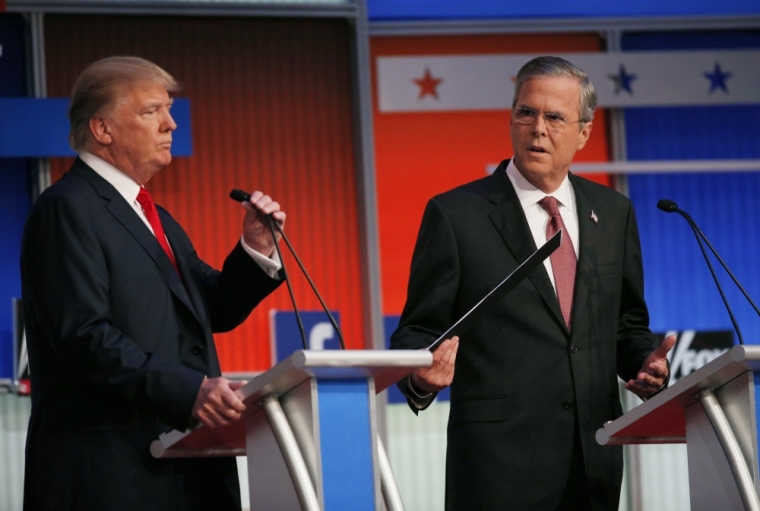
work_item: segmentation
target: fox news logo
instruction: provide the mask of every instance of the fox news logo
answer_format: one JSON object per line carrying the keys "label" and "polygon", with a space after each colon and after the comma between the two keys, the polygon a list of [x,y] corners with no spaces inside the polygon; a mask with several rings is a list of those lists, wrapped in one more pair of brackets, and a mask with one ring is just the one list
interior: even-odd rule
{"label": "fox news logo", "polygon": [[682,332],[670,331],[663,334],[656,334],[660,343],[667,335],[677,335],[677,343],[668,355],[671,373],[670,386],[682,379],[727,351],[734,345],[733,331],[707,331],[699,332],[695,330],[686,330]]}

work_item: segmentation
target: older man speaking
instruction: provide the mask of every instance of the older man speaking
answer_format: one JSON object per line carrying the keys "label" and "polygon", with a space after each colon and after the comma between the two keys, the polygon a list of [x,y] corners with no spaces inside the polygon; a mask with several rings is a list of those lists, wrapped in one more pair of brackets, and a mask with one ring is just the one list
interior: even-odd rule
{"label": "older man speaking", "polygon": [[401,384],[414,411],[424,409],[438,391],[451,384],[451,405],[448,430],[446,504],[447,510],[617,510],[622,476],[622,448],[598,446],[593,438],[596,428],[622,414],[616,374],[627,380],[627,388],[645,398],[664,386],[669,372],[665,356],[676,340],[671,336],[658,347],[648,327],[648,312],[644,301],[641,250],[631,201],[612,190],[568,173],[574,154],[583,148],[591,132],[596,94],[585,72],[557,57],[541,57],[528,62],[517,74],[511,122],[512,159],[504,161],[492,175],[432,198],[426,208],[413,257],[407,301],[398,328],[391,340],[393,349],[426,347],[558,230],[563,230],[561,247],[463,337],[446,340],[434,354],[433,367],[419,370]]}

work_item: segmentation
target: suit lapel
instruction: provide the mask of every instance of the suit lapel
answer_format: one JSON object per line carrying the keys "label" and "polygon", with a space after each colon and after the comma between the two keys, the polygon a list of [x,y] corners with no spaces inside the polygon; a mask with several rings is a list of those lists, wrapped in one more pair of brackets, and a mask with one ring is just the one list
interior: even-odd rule
{"label": "suit lapel", "polygon": [[[496,205],[489,215],[490,220],[519,264],[526,260],[537,248],[522,207],[506,172],[507,161],[503,161],[494,172],[490,182],[491,188],[488,200]],[[530,274],[529,278],[557,320],[566,328],[557,297],[545,267],[542,263],[537,269]]]}
{"label": "suit lapel", "polygon": [[582,320],[584,315],[579,313],[579,310],[584,309],[590,293],[594,275],[595,247],[599,240],[597,223],[600,221],[593,210],[595,198],[589,194],[583,185],[574,175],[570,174],[570,177],[575,195],[579,229],[579,255],[574,296],[574,311],[573,319],[574,331],[580,326],[577,322]]}
{"label": "suit lapel", "polygon": [[[183,237],[181,233],[176,231],[181,228],[176,223],[171,216],[160,207],[157,208],[166,235],[173,250],[180,273],[186,277],[182,281],[184,284],[183,288],[187,293],[189,299],[195,307],[191,307],[197,318],[202,325],[209,324],[206,319],[200,291],[191,275],[191,268],[190,263],[186,257],[187,253],[180,249],[181,244],[179,240]],[[179,279],[175,270],[171,267],[172,273]],[[169,257],[164,257],[167,261]]]}
{"label": "suit lapel", "polygon": [[77,160],[71,170],[72,173],[85,179],[92,184],[98,194],[107,201],[106,208],[125,228],[135,239],[149,255],[153,259],[169,288],[192,313],[200,321],[179,275],[161,246],[153,234],[135,212],[114,187],[83,162],[81,160]]}

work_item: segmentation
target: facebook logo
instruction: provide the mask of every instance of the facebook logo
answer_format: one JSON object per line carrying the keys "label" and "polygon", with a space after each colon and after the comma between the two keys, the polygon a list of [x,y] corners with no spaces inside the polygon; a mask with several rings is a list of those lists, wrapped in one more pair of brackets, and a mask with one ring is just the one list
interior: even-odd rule
{"label": "facebook logo", "polygon": [[[287,358],[296,350],[303,349],[303,345],[295,313],[291,311],[283,311],[271,310],[270,316],[273,362],[275,364]],[[300,315],[303,323],[308,349],[317,350],[340,349],[340,344],[338,336],[329,320],[328,316],[322,311],[301,311]],[[339,312],[331,311],[332,316],[340,327]]]}

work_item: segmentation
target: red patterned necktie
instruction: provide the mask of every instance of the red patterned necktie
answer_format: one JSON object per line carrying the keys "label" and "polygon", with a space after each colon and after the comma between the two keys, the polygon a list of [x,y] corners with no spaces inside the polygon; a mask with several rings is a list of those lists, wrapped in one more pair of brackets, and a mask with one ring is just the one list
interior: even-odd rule
{"label": "red patterned necktie", "polygon": [[140,190],[136,199],[143,209],[145,215],[152,229],[157,240],[167,255],[177,271],[179,272],[175,258],[169,246],[153,199],[144,187],[140,187]]}
{"label": "red patterned necktie", "polygon": [[562,314],[568,329],[571,328],[574,289],[576,274],[577,259],[571,238],[559,212],[559,205],[557,199],[546,195],[539,203],[547,212],[550,216],[546,229],[546,237],[548,241],[559,229],[563,230],[561,243],[560,247],[551,254],[550,259],[553,271],[557,294]]}

